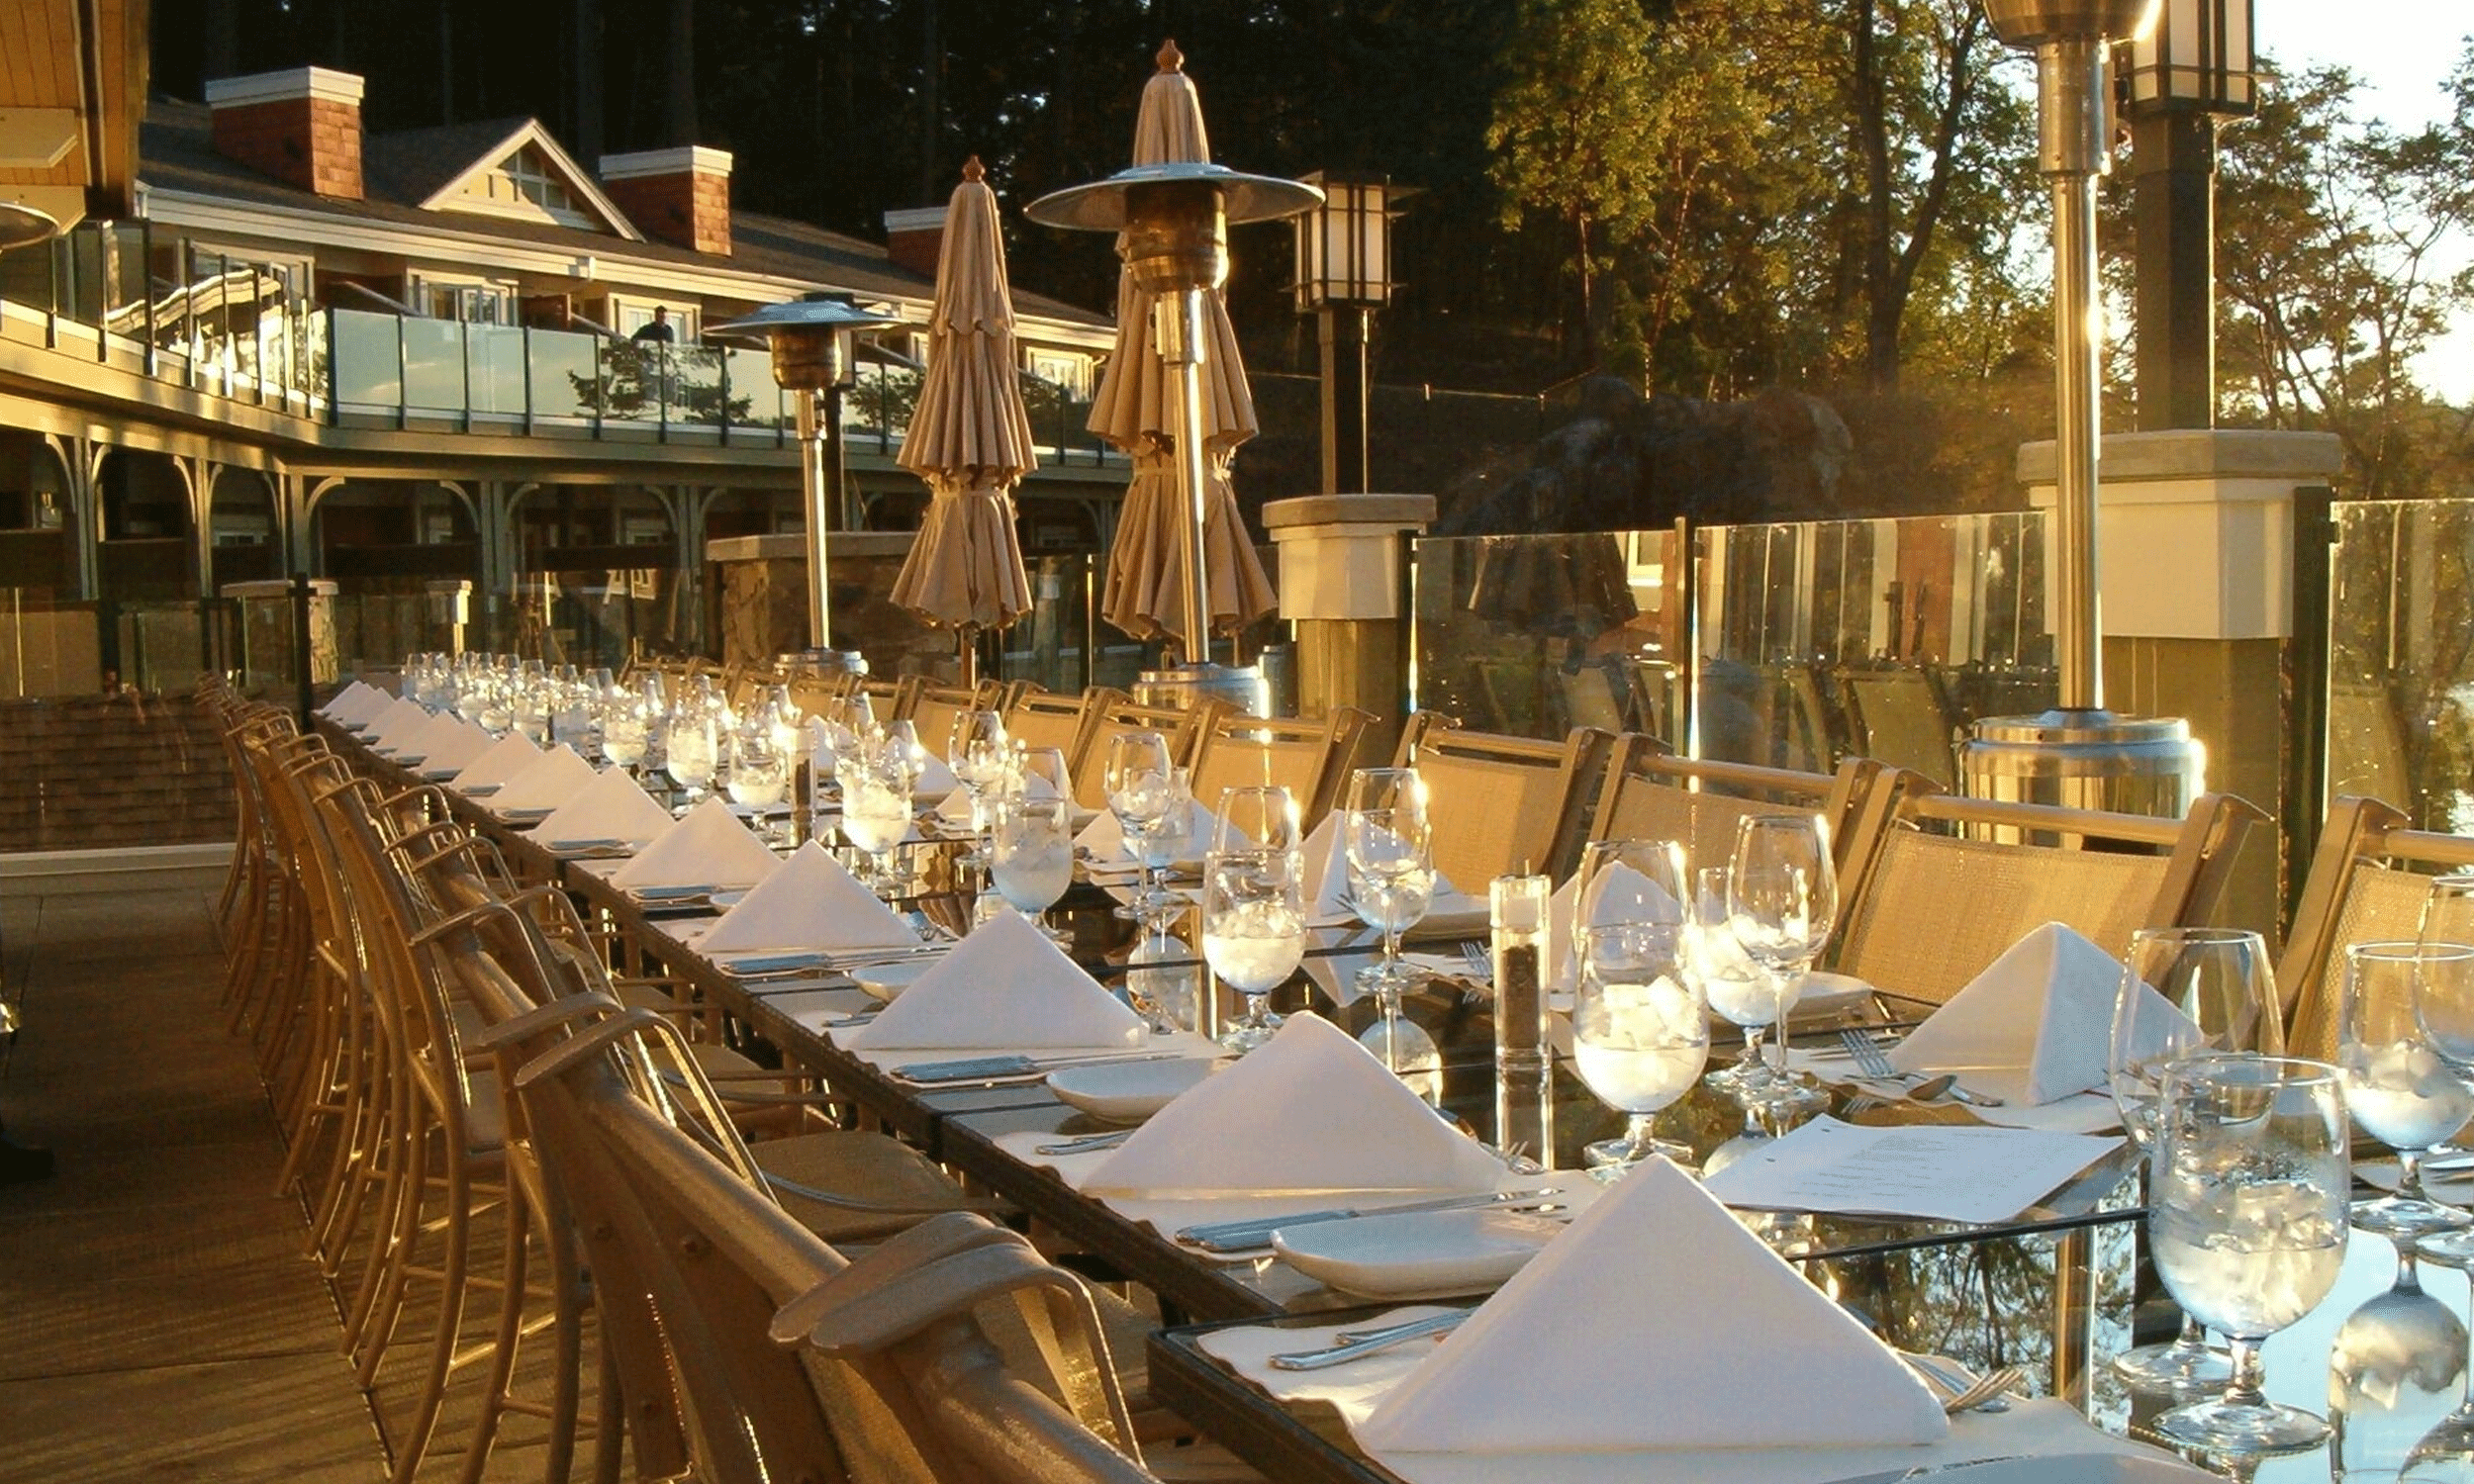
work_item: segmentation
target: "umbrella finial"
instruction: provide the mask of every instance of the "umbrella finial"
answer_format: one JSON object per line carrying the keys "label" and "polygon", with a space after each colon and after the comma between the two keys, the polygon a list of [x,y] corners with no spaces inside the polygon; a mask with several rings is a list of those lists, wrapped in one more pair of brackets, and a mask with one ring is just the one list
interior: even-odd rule
{"label": "umbrella finial", "polygon": [[1155,56],[1160,72],[1180,72],[1184,69],[1185,57],[1173,39],[1164,40],[1163,46]]}
{"label": "umbrella finial", "polygon": [[974,154],[967,158],[962,168],[962,178],[967,182],[981,182],[985,173],[984,167],[979,157]]}

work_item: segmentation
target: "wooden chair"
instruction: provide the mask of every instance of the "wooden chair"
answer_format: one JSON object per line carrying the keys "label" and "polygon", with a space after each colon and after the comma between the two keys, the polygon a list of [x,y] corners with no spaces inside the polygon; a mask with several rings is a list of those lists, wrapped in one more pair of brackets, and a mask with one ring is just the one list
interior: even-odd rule
{"label": "wooden chair", "polygon": [[1436,866],[1461,891],[1479,893],[1493,878],[1522,871],[1561,877],[1575,865],[1594,792],[1614,739],[1603,731],[1576,727],[1560,743],[1460,730],[1454,718],[1423,710],[1411,717],[1395,755],[1394,766],[1416,766],[1428,789]]}
{"label": "wooden chair", "polygon": [[1876,777],[1860,806],[1842,893],[1841,935],[1832,967],[1904,998],[1943,1003],[2031,930],[2051,920],[2066,924],[2118,957],[2141,927],[2206,924],[2219,903],[2241,840],[2263,814],[2234,795],[2208,794],[2182,820],[1959,797],[1941,793],[1919,775],[1891,769]]}
{"label": "wooden chair", "polygon": [[2336,1051],[2344,948],[2361,942],[2417,939],[2432,875],[2474,867],[2474,838],[2412,829],[2407,815],[2386,801],[2347,795],[2332,805],[2309,869],[2276,974],[2279,989],[2288,1009],[2288,1053],[2297,1056],[2331,1060]]}
{"label": "wooden chair", "polygon": [[801,674],[788,683],[791,698],[805,716],[814,717],[822,714],[849,692],[860,678],[847,672],[836,672],[828,674]]}
{"label": "wooden chair", "polygon": [[1821,815],[1830,831],[1840,870],[1846,872],[1856,810],[1880,766],[1865,759],[1849,758],[1834,775],[1808,774],[1743,764],[1694,760],[1671,756],[1655,738],[1630,733],[1616,740],[1588,836],[1591,840],[1665,839],[1683,843],[1691,868],[1722,867],[1730,861],[1740,821],[1754,815],[1797,813]]}
{"label": "wooden chair", "polygon": [[[1084,752],[1072,775],[1077,804],[1090,810],[1106,808],[1104,776],[1109,737],[1139,731],[1156,731],[1167,737],[1175,766],[1193,768],[1210,727],[1226,706],[1220,701],[1200,697],[1190,709],[1138,703],[1111,692],[1094,704]],[[1216,802],[1216,797],[1202,800],[1207,807]]]}
{"label": "wooden chair", "polygon": [[1073,696],[1053,694],[1026,685],[1008,701],[1004,718],[1008,736],[1029,748],[1055,748],[1065,754],[1069,778],[1078,779],[1103,708],[1124,698],[1120,693],[1100,686]]}
{"label": "wooden chair", "polygon": [[974,688],[932,686],[925,677],[913,676],[903,682],[906,694],[898,703],[898,714],[911,720],[921,743],[940,758],[945,755],[956,717],[965,711],[1000,709],[1006,687],[1000,682],[987,681]]}
{"label": "wooden chair", "polygon": [[1359,708],[1341,706],[1327,717],[1310,720],[1288,718],[1267,719],[1227,711],[1218,716],[1203,741],[1201,754],[1194,766],[1193,794],[1208,807],[1215,807],[1223,789],[1264,785],[1286,786],[1299,804],[1301,829],[1310,831],[1339,802],[1363,733],[1373,717]]}

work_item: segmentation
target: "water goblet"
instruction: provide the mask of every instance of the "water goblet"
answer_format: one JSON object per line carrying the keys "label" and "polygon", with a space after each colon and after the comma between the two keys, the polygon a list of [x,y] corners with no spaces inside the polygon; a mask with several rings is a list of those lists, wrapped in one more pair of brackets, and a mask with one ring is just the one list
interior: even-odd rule
{"label": "water goblet", "polygon": [[1297,849],[1301,842],[1299,811],[1295,799],[1285,786],[1255,786],[1222,789],[1208,850],[1225,853],[1258,849],[1285,852]]}
{"label": "water goblet", "polygon": [[2421,941],[2469,945],[2474,945],[2474,871],[2454,871],[2434,877],[2430,882],[2422,913],[2417,936]]}
{"label": "water goblet", "polygon": [[790,791],[790,758],[777,746],[770,726],[758,721],[743,725],[735,735],[725,788],[733,803],[761,811],[780,804]]}
{"label": "water goblet", "polygon": [[715,717],[700,708],[691,713],[673,714],[666,728],[665,771],[685,794],[688,807],[701,799],[713,782],[719,760]]}
{"label": "water goblet", "polygon": [[609,762],[634,775],[643,762],[648,744],[649,725],[639,700],[620,694],[606,704],[601,727],[602,751]]}
{"label": "water goblet", "polygon": [[2258,1347],[2267,1337],[2303,1318],[2328,1295],[2341,1268],[2348,1236],[2349,1135],[2341,1073],[2327,1064],[2239,1053],[2185,1058],[2168,1068],[2156,1108],[2148,1227],[2154,1268],[2179,1305],[2231,1340],[2232,1375],[2222,1396],[2179,1406],[2155,1419],[2156,1432],[2175,1442],[2226,1454],[2272,1452],[2312,1446],[2329,1436],[2329,1425],[2317,1415],[2264,1398]]}
{"label": "water goblet", "polygon": [[1728,867],[1714,866],[1695,871],[1689,917],[1683,928],[1682,965],[1714,1011],[1741,1031],[1743,1046],[1739,1060],[1708,1072],[1705,1079],[1713,1088],[1753,1105],[1759,1100],[1748,1096],[1770,1074],[1762,1048],[1767,1029],[1778,1020],[1780,979],[1751,958],[1731,929],[1727,901]]}
{"label": "water goblet", "polygon": [[1054,747],[1033,747],[1016,738],[1011,747],[1010,779],[1019,782],[1027,796],[1062,798],[1072,805],[1074,794],[1071,774],[1065,750]]}
{"label": "water goblet", "polygon": [[1709,1049],[1708,1006],[1681,964],[1682,927],[1671,923],[1630,923],[1590,928],[1583,934],[1572,1020],[1574,1068],[1593,1093],[1629,1119],[1625,1136],[1588,1145],[1583,1154],[1589,1166],[1619,1172],[1655,1153],[1681,1162],[1689,1159],[1689,1149],[1654,1137],[1654,1116],[1688,1092],[1704,1068]]}
{"label": "water goblet", "polygon": [[1244,995],[1244,1012],[1222,1029],[1218,1044],[1241,1054],[1268,1042],[1283,1020],[1268,1008],[1269,993],[1293,974],[1302,961],[1306,938],[1301,863],[1295,852],[1254,851],[1209,854],[1204,862],[1202,919],[1204,958],[1214,974]]}
{"label": "water goblet", "polygon": [[[991,834],[991,873],[998,892],[1015,909],[1036,920],[1054,906],[1071,884],[1073,872],[1073,838],[1070,803],[1063,799],[1010,795],[995,800]],[[1071,935],[1043,925],[1051,938],[1061,943],[1071,942]]]}
{"label": "water goblet", "polygon": [[2474,1224],[2474,1213],[2427,1198],[2422,1184],[2422,1159],[2474,1116],[2474,1089],[2433,1051],[2416,1019],[2416,997],[2424,981],[2444,976],[2474,978],[2474,949],[2456,944],[2402,942],[2359,943],[2346,948],[2340,1000],[2339,1065],[2345,1074],[2348,1110],[2357,1125],[2398,1152],[2401,1178],[2396,1192],[2356,1203],[2351,1214],[2355,1227],[2402,1239]]}
{"label": "water goblet", "polygon": [[1770,1109],[1780,1114],[1827,1105],[1827,1094],[1807,1080],[1784,1069],[1785,1024],[1808,969],[1828,943],[1838,912],[1838,892],[1827,828],[1818,814],[1759,814],[1740,820],[1728,881],[1729,925],[1748,956],[1783,980],[1776,997],[1777,1061],[1758,1086],[1747,1086]]}
{"label": "water goblet", "polygon": [[898,749],[869,749],[842,764],[842,830],[851,843],[871,857],[873,886],[889,898],[899,892],[894,854],[911,825],[911,792],[916,780],[908,756]]}
{"label": "water goblet", "polygon": [[1609,839],[1586,842],[1573,878],[1572,947],[1576,964],[1583,934],[1591,927],[1651,923],[1681,926],[1694,882],[1686,869],[1686,851],[1678,841],[1650,839]]}
{"label": "water goblet", "polygon": [[1011,766],[1008,741],[1000,713],[991,710],[962,710],[955,715],[946,755],[948,765],[969,795],[973,845],[956,863],[966,867],[986,866],[990,859],[991,804]]}
{"label": "water goblet", "polygon": [[1140,903],[1151,894],[1151,867],[1141,859],[1140,838],[1164,820],[1173,808],[1182,806],[1167,739],[1155,731],[1134,731],[1110,736],[1103,771],[1103,790],[1108,809],[1118,824],[1125,854],[1143,867],[1135,900],[1117,908],[1117,916],[1141,921],[1143,910]]}
{"label": "water goblet", "polygon": [[1343,856],[1351,907],[1360,920],[1383,933],[1381,959],[1358,973],[1358,983],[1376,997],[1380,1018],[1358,1038],[1390,1069],[1440,1097],[1440,1050],[1427,1031],[1402,1013],[1402,995],[1419,976],[1400,960],[1400,940],[1405,931],[1424,918],[1432,902],[1436,883],[1426,791],[1413,769],[1363,770],[1353,777],[1341,820]]}

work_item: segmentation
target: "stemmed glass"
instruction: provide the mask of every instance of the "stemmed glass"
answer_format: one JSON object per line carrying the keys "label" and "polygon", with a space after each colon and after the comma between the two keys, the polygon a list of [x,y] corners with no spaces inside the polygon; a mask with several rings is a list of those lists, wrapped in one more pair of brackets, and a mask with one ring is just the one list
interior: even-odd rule
{"label": "stemmed glass", "polygon": [[1703,867],[1694,873],[1689,919],[1685,925],[1682,947],[1683,966],[1713,1010],[1741,1031],[1744,1046],[1737,1062],[1710,1071],[1704,1079],[1715,1088],[1754,1106],[1760,1100],[1749,1095],[1770,1074],[1761,1048],[1768,1027],[1779,1018],[1778,979],[1752,960],[1732,930],[1727,899],[1728,867]]}
{"label": "stemmed glass", "polygon": [[1670,840],[1613,839],[1586,842],[1576,871],[1572,920],[1573,950],[1577,964],[1582,936],[1589,928],[1620,924],[1661,924],[1679,927],[1685,920],[1689,881],[1682,844]]}
{"label": "stemmed glass", "polygon": [[1302,960],[1306,939],[1301,861],[1296,851],[1250,851],[1208,854],[1204,863],[1202,916],[1204,958],[1215,975],[1244,994],[1244,1012],[1224,1028],[1217,1041],[1223,1047],[1243,1054],[1267,1042],[1283,1021],[1268,1008],[1268,994],[1294,974]]}
{"label": "stemmed glass", "polygon": [[2173,1441],[2218,1452],[2252,1453],[2309,1447],[2330,1435],[2326,1421],[2311,1413],[2265,1400],[2257,1346],[2269,1336],[2303,1318],[2327,1296],[2340,1272],[2348,1236],[2349,1139],[2342,1075],[2327,1064],[2274,1057],[2212,1055],[2181,1060],[2167,1070],[2155,1117],[2148,1228],[2155,1270],[2181,1307],[2232,1340],[2232,1376],[2222,1397],[2179,1406],[2155,1419],[2155,1431]]}
{"label": "stemmed glass", "polygon": [[718,762],[717,721],[712,711],[691,697],[683,697],[678,709],[671,715],[666,731],[665,771],[686,795],[685,806],[692,807],[712,784]]}
{"label": "stemmed glass", "polygon": [[871,858],[873,884],[883,896],[894,896],[898,885],[894,863],[895,852],[907,833],[911,822],[911,796],[916,780],[915,761],[899,746],[864,747],[840,766],[843,804],[842,825],[846,837]]}
{"label": "stemmed glass", "polygon": [[1152,893],[1151,869],[1142,852],[1141,839],[1156,830],[1173,810],[1184,809],[1167,739],[1158,732],[1138,731],[1111,735],[1104,763],[1103,785],[1106,803],[1119,828],[1126,854],[1143,867],[1135,900],[1117,909],[1118,916],[1141,921]]}
{"label": "stemmed glass", "polygon": [[1034,797],[1052,797],[1066,800],[1070,813],[1074,804],[1071,775],[1064,749],[1054,747],[1030,747],[1018,739],[1013,742],[1008,784],[1019,786],[1019,791]]}
{"label": "stemmed glass", "polygon": [[614,692],[604,703],[601,726],[602,752],[609,762],[634,776],[644,761],[648,745],[650,727],[641,700],[622,692]]}
{"label": "stemmed glass", "polygon": [[1208,849],[1221,854],[1253,850],[1293,851],[1301,844],[1299,809],[1288,788],[1281,786],[1256,786],[1223,789]]}
{"label": "stemmed glass", "polygon": [[1783,1068],[1787,1021],[1804,975],[1827,944],[1838,913],[1838,890],[1825,823],[1817,814],[1761,814],[1740,820],[1728,881],[1729,924],[1740,945],[1755,962],[1781,980],[1776,992],[1778,1062],[1764,1078],[1742,1088],[1778,1116],[1827,1103],[1827,1093]]}
{"label": "stemmed glass", "polygon": [[1383,933],[1381,959],[1360,971],[1357,981],[1376,996],[1380,1018],[1358,1038],[1397,1075],[1418,1074],[1440,1094],[1440,1051],[1426,1029],[1402,1015],[1402,994],[1417,976],[1400,960],[1401,935],[1427,914],[1436,886],[1426,789],[1414,769],[1360,770],[1352,778],[1342,818],[1342,843],[1351,906],[1360,920]]}
{"label": "stemmed glass", "polygon": [[1683,928],[1674,922],[1630,922],[1589,928],[1580,935],[1579,968],[1572,1018],[1574,1067],[1593,1093],[1629,1118],[1625,1136],[1588,1145],[1583,1155],[1590,1167],[1619,1172],[1655,1153],[1683,1163],[1690,1157],[1687,1148],[1657,1139],[1651,1130],[1655,1115],[1690,1091],[1706,1061],[1710,1044],[1706,1002],[1681,964]]}
{"label": "stemmed glass", "polygon": [[782,803],[790,791],[791,758],[779,746],[767,719],[758,714],[740,727],[735,737],[725,788],[731,801],[761,814]]}
{"label": "stemmed glass", "polygon": [[[2163,1080],[2172,1066],[2190,1057],[2212,1053],[2282,1053],[2281,1021],[2265,945],[2258,933],[2216,928],[2168,928],[2135,931],[2118,983],[2108,1051],[2108,1085],[2128,1133],[2153,1157],[2152,1133]],[[2136,1387],[2174,1393],[2221,1383],[2232,1375],[2226,1354],[2208,1345],[2205,1325],[2186,1311],[2180,1334],[2172,1342],[2134,1348],[2114,1360],[2115,1371]]]}
{"label": "stemmed glass", "polygon": [[2474,945],[2474,871],[2454,871],[2433,878],[2425,902],[2418,932],[2420,941]]}
{"label": "stemmed glass", "polygon": [[1000,713],[991,710],[963,710],[955,715],[947,752],[947,763],[969,795],[974,839],[971,849],[958,859],[957,864],[966,867],[988,866],[990,858],[991,807],[1011,766],[1008,740]]}
{"label": "stemmed glass", "polygon": [[[2341,993],[2339,1064],[2345,1074],[2348,1108],[2357,1125],[2398,1152],[2401,1178],[2396,1192],[2357,1203],[2351,1212],[2354,1226],[2400,1240],[2474,1224],[2474,1213],[2427,1198],[2422,1183],[2423,1159],[2474,1116],[2474,1089],[2434,1052],[2417,1022],[2416,1001],[2424,982],[2448,977],[2474,978],[2474,949],[2443,943],[2380,942],[2347,946]],[[2434,992],[2455,996],[2467,991],[2444,985]]]}
{"label": "stemmed glass", "polygon": [[[1071,802],[1061,798],[1031,798],[1017,793],[992,799],[991,874],[998,891],[1015,909],[1036,919],[1054,906],[1071,884],[1073,868]],[[1043,923],[1043,930],[1059,943],[1071,942],[1071,935]]]}

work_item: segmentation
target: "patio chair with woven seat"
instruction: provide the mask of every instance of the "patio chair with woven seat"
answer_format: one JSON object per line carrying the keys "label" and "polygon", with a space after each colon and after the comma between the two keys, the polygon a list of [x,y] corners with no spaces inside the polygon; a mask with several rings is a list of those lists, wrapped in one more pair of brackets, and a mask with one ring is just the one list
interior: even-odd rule
{"label": "patio chair with woven seat", "polygon": [[1428,791],[1435,867],[1463,891],[1481,894],[1494,877],[1523,872],[1561,876],[1575,864],[1589,820],[1589,808],[1614,738],[1591,728],[1576,728],[1559,742],[1466,731],[1440,712],[1422,711],[1411,717],[1395,755],[1394,766],[1416,766]]}
{"label": "patio chair with woven seat", "polygon": [[1743,764],[1675,758],[1653,737],[1629,734],[1616,740],[1588,835],[1589,840],[1673,840],[1683,845],[1692,868],[1723,867],[1731,860],[1740,821],[1758,815],[1796,813],[1819,815],[1826,823],[1844,874],[1856,810],[1879,768],[1868,760],[1851,757],[1832,775],[1809,774]]}
{"label": "patio chair with woven seat", "polygon": [[2413,829],[2409,817],[2389,803],[2368,797],[2339,797],[2330,811],[2298,900],[2275,977],[2288,1012],[2287,1051],[2295,1056],[2333,1060],[2337,1047],[2345,948],[2362,942],[2418,939],[2433,874],[2474,868],[2474,838]]}
{"label": "patio chair with woven seat", "polygon": [[1301,829],[1310,831],[1340,801],[1365,728],[1374,719],[1364,710],[1342,705],[1320,719],[1264,718],[1226,711],[1215,718],[1193,770],[1193,797],[1215,809],[1224,789],[1259,786],[1286,786],[1299,807]]}

